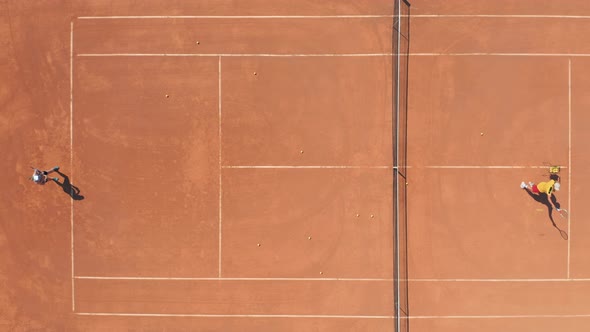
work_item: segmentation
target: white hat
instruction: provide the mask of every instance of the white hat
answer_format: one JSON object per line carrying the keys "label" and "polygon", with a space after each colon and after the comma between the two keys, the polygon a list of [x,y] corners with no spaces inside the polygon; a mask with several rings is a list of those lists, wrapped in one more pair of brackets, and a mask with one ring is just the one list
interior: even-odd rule
{"label": "white hat", "polygon": [[561,190],[560,189],[560,183],[555,183],[554,185],[554,189],[557,191]]}

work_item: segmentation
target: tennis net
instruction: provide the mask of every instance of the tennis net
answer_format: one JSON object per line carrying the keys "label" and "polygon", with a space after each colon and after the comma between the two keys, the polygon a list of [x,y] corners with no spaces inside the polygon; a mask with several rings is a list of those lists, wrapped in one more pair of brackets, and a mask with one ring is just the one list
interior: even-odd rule
{"label": "tennis net", "polygon": [[407,130],[408,96],[408,77],[410,34],[410,3],[405,0],[394,0],[394,6],[392,44],[392,52],[393,56],[392,63],[393,84],[392,99],[393,110],[392,115],[393,174],[394,236],[394,294],[395,332],[408,332],[410,328],[409,315],[408,290],[407,231],[407,185],[408,181],[407,172]]}

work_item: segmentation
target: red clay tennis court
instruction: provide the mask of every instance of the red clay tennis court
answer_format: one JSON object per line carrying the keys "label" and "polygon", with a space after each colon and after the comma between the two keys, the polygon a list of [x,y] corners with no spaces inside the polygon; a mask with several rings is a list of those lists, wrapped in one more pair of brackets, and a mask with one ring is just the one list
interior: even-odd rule
{"label": "red clay tennis court", "polygon": [[[583,189],[590,180],[583,172],[590,162],[585,147],[588,141],[588,46],[582,42],[590,27],[590,5],[580,1],[411,1],[228,1],[149,1],[141,2],[66,1],[58,4],[3,1],[0,33],[3,37],[0,127],[6,186],[1,200],[0,263],[0,329],[8,331],[392,331],[586,331],[590,325],[590,257],[584,239],[590,228]],[[553,195],[569,215],[564,217],[518,187],[521,181],[547,181],[550,166],[560,166],[561,189]],[[31,166],[45,168],[61,165],[60,184],[37,186],[27,180]]]}

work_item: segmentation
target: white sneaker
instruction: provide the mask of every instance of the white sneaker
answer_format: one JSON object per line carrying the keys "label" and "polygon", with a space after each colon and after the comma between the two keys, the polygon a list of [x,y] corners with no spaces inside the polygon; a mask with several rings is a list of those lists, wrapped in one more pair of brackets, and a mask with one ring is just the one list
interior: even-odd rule
{"label": "white sneaker", "polygon": [[529,182],[528,187],[531,188],[533,187],[534,183],[533,182]]}
{"label": "white sneaker", "polygon": [[523,189],[527,187],[527,186],[524,181],[522,183],[521,181],[520,188]]}

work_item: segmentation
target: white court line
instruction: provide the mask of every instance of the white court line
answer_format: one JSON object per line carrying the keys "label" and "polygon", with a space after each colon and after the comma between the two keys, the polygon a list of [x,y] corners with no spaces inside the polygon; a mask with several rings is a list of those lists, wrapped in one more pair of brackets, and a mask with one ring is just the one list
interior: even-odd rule
{"label": "white court line", "polygon": [[[398,54],[388,53],[356,53],[342,54],[334,53],[312,54],[283,54],[261,53],[245,53],[243,54],[233,53],[147,53],[81,53],[75,55],[79,57],[221,57],[310,57],[374,57],[393,56]],[[398,55],[409,56],[506,56],[525,57],[529,56],[534,57],[590,57],[588,53],[577,54],[573,53],[476,53],[401,53]]]}
{"label": "white court line", "polygon": [[[414,168],[421,169],[419,168],[442,169],[537,169],[550,168],[546,165],[542,166],[516,166],[500,165],[496,166],[474,165],[427,166],[407,166],[403,167],[395,166],[353,166],[349,165],[343,166],[330,165],[326,166],[314,165],[304,165],[300,166],[292,165],[243,165],[239,166],[235,165],[227,165],[221,167],[225,169],[393,169],[408,168],[406,169]],[[567,166],[561,166],[562,170],[568,168]]]}
{"label": "white court line", "polygon": [[590,314],[549,314],[545,315],[483,315],[479,316],[475,315],[472,316],[468,315],[442,316],[419,316],[399,317],[405,319],[488,319],[511,318],[575,318],[590,317]]}
{"label": "white court line", "polygon": [[[410,18],[539,18],[562,19],[590,19],[590,16],[580,15],[518,15],[486,14],[421,14],[417,15],[409,15]],[[408,15],[404,15],[403,17],[408,17]]]}
{"label": "white court line", "polygon": [[370,18],[392,18],[394,15],[255,15],[251,16],[239,15],[197,15],[193,16],[82,16],[76,18],[83,20],[117,19],[342,19],[357,18],[361,19]]}
{"label": "white court line", "polygon": [[393,319],[394,316],[346,315],[309,315],[301,314],[303,315],[293,314],[174,314],[152,313],[110,313],[88,312],[77,312],[76,315],[89,316],[116,316],[139,317],[198,317],[221,318],[241,317],[242,318],[334,318],[357,319]]}
{"label": "white court line", "polygon": [[[549,166],[494,166],[487,166],[481,165],[475,166],[477,165],[469,166],[459,166],[455,165],[453,166],[423,166],[423,168],[440,169],[532,169],[536,169],[549,168]],[[563,166],[560,168],[568,168],[564,166]]]}
{"label": "white court line", "polygon": [[[145,277],[123,276],[75,276],[75,279],[86,280],[140,280],[185,281],[367,281],[388,282],[393,281],[393,278],[307,278],[303,277],[299,278],[247,277],[225,277],[221,278],[201,277]],[[528,278],[507,278],[503,279],[499,278],[494,279],[492,278],[485,279],[463,278],[448,279],[436,278],[426,278],[422,279],[400,279],[400,281],[413,282],[589,282],[590,278]]]}
{"label": "white court line", "polygon": [[590,54],[586,53],[578,53],[580,54],[572,53],[502,53],[480,52],[465,52],[463,53],[412,53],[404,54],[402,55],[415,56],[509,56],[524,57],[528,56],[537,57],[589,57]]}
{"label": "white court line", "polygon": [[[73,25],[73,21],[71,21],[70,30],[70,174],[73,169],[73,38],[74,34]],[[70,226],[71,235],[70,233],[71,241],[71,285],[72,307],[72,311],[75,311],[75,307],[74,270],[74,207],[73,205],[75,200],[71,199],[71,215]],[[73,174],[69,175],[73,178]]]}
{"label": "white court line", "polygon": [[230,53],[209,53],[205,54],[191,53],[82,53],[75,55],[79,57],[164,57],[168,56],[173,57],[368,57],[391,56],[395,55],[391,53],[358,53],[340,54],[336,53],[314,54],[283,54],[261,53],[234,54]]}
{"label": "white court line", "polygon": [[386,279],[388,278],[275,278],[265,277],[261,278],[251,277],[226,277],[222,278],[192,277],[140,277],[118,276],[76,276],[75,279],[88,280],[142,280],[147,281],[151,280],[160,281],[369,281],[390,282],[394,280],[392,278]]}
{"label": "white court line", "polygon": [[265,166],[259,165],[254,165],[250,166],[247,165],[243,166],[222,166],[222,168],[227,169],[393,169],[398,168],[393,166],[324,166],[314,165],[316,166],[308,165],[297,166],[293,165],[263,165]]}
{"label": "white court line", "polygon": [[514,279],[472,279],[468,278],[464,279],[438,279],[402,279],[402,281],[411,282],[586,282],[590,281],[590,278],[579,278],[577,279],[573,278],[565,278],[531,279],[522,278],[518,279],[512,278]]}
{"label": "white court line", "polygon": [[567,277],[570,278],[570,268],[571,236],[571,226],[570,220],[571,218],[569,214],[571,210],[571,188],[572,184],[571,175],[571,161],[572,141],[571,137],[572,129],[571,120],[572,116],[571,89],[571,59],[568,59],[568,216],[567,220],[568,224],[568,236],[567,259]]}
{"label": "white court line", "polygon": [[219,258],[218,267],[218,277],[221,277],[222,253],[222,150],[222,122],[221,118],[222,114],[222,94],[221,90],[222,86],[221,73],[222,67],[221,61],[221,57],[219,57],[218,62],[218,129],[219,151],[219,193],[219,204],[218,208],[219,220],[218,229],[219,227],[218,244],[218,254]]}
{"label": "white court line", "polygon": [[[77,19],[86,20],[117,19],[313,19],[340,18],[344,19],[351,18],[393,18],[393,15],[372,15],[368,14],[366,15],[255,15],[251,16],[243,15],[210,15],[176,16],[172,15],[164,16],[142,16],[138,15],[134,16],[85,16],[77,17]],[[417,15],[401,15],[401,17],[422,18],[539,18],[562,19],[590,19],[590,16],[580,15],[529,15],[475,14],[419,14]]]}

